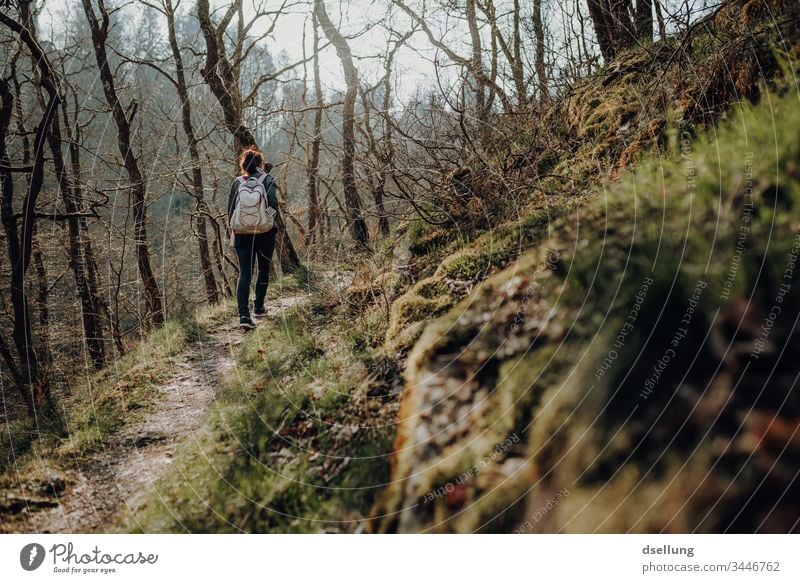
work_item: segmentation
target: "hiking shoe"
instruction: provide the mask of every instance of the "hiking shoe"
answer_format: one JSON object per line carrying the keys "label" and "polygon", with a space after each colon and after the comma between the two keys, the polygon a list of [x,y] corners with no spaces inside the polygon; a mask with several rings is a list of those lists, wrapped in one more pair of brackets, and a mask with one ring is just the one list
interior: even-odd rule
{"label": "hiking shoe", "polygon": [[240,328],[246,331],[255,329],[256,326],[249,316],[241,316],[239,324]]}
{"label": "hiking shoe", "polygon": [[263,307],[255,307],[254,309],[253,316],[257,318],[261,318],[266,317],[267,313],[265,307],[261,306]]}

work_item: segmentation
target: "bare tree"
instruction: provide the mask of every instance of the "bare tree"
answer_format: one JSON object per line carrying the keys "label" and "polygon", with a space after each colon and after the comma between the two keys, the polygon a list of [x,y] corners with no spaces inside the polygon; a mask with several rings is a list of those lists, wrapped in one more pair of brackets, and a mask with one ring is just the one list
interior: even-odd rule
{"label": "bare tree", "polygon": [[218,302],[220,296],[213,270],[209,247],[207,228],[207,221],[210,217],[210,210],[203,191],[203,178],[198,139],[193,125],[191,103],[185,76],[183,58],[177,40],[175,28],[175,11],[171,0],[163,0],[163,12],[166,17],[169,41],[175,66],[175,78],[167,77],[173,82],[181,102],[181,120],[188,147],[192,165],[191,170],[192,174],[191,179],[196,207],[196,212],[194,216],[197,232],[196,236],[202,273],[208,302],[214,304]]}
{"label": "bare tree", "polygon": [[354,64],[349,43],[334,25],[327,14],[323,0],[316,0],[314,5],[316,17],[327,37],[335,47],[343,68],[346,86],[342,115],[342,182],[350,234],[357,243],[367,246],[369,242],[368,231],[356,185],[354,164],[355,148],[354,122],[355,114],[355,105],[358,93],[358,72]]}
{"label": "bare tree", "polygon": [[96,257],[89,228],[83,186],[80,181],[81,171],[81,145],[82,135],[81,128],[77,121],[78,111],[78,98],[73,87],[65,79],[63,83],[67,97],[71,92],[74,104],[74,112],[72,124],[66,97],[61,104],[61,115],[64,135],[68,148],[70,169],[66,174],[69,190],[69,203],[65,200],[65,207],[70,215],[77,211],[78,231],[80,248],[77,253],[70,255],[70,260],[74,273],[79,294],[85,294],[85,298],[81,295],[82,309],[88,310],[97,315],[98,322],[91,321],[88,326],[84,325],[87,342],[90,334],[102,331],[104,322],[110,327],[116,350],[121,355],[125,353],[120,332],[110,314],[108,303],[102,295],[100,279]]}
{"label": "bare tree", "polygon": [[[379,79],[375,86],[361,91],[364,112],[360,129],[366,139],[367,152],[362,163],[367,164],[370,155],[373,159],[376,167],[365,172],[367,181],[373,194],[379,229],[382,236],[388,236],[390,232],[389,218],[384,201],[388,195],[387,187],[390,175],[395,171],[394,162],[393,124],[391,108],[393,95],[393,75],[396,56],[398,52],[415,32],[415,28],[411,28],[392,45],[388,44],[383,66],[383,77]],[[378,112],[380,124],[374,129],[370,113],[373,109]],[[374,104],[369,97],[377,90],[381,91],[379,107]],[[376,130],[380,130],[380,135],[376,135]]]}
{"label": "bare tree", "polygon": [[[47,139],[52,158],[53,167],[66,214],[67,223],[69,264],[74,276],[77,293],[80,300],[84,336],[90,359],[97,370],[106,364],[105,334],[102,318],[106,309],[99,292],[90,238],[85,220],[90,213],[84,210],[77,179],[65,162],[62,152],[63,140],[59,115],[55,115],[49,129]],[[39,103],[44,106],[46,101],[39,87],[38,93]],[[66,109],[62,108],[62,112],[66,117]],[[32,25],[29,29],[34,32]]]}
{"label": "bare tree", "polygon": [[318,175],[319,171],[321,134],[324,99],[322,93],[319,59],[320,44],[319,31],[319,25],[315,10],[312,14],[313,42],[312,53],[315,104],[311,137],[307,145],[307,195],[309,203],[306,247],[312,247],[321,234],[320,226],[321,216],[319,197],[319,186]]}
{"label": "bare tree", "polygon": [[653,11],[652,0],[636,0],[635,9],[631,0],[587,0],[590,16],[594,27],[601,53],[606,62],[613,60],[620,52],[633,46],[640,41],[651,41],[653,34]]}
{"label": "bare tree", "polygon": [[161,294],[151,264],[147,233],[147,225],[146,184],[131,142],[131,119],[136,113],[136,105],[133,101],[130,114],[122,107],[116,90],[114,77],[107,56],[107,42],[110,23],[110,14],[105,5],[105,0],[96,0],[100,16],[98,20],[91,0],[82,0],[85,15],[89,24],[97,64],[106,100],[110,108],[117,130],[118,146],[128,177],[134,217],[134,235],[139,273],[144,287],[147,310],[147,318],[155,327],[164,323],[164,316]]}
{"label": "bare tree", "polygon": [[[482,62],[475,50],[475,44],[481,35],[471,32],[472,44],[472,55],[470,59],[459,54],[439,38],[426,20],[425,15],[417,12],[403,0],[391,0],[394,4],[410,17],[412,21],[426,36],[431,45],[440,50],[454,63],[465,68],[475,83],[474,91],[476,104],[475,113],[480,117],[486,113],[485,107],[481,107],[482,99],[480,94],[488,88],[492,90],[500,100],[504,112],[509,113],[513,111],[512,102],[504,89],[491,74],[487,74]],[[467,8],[471,12],[466,16],[469,22],[473,22],[471,0],[467,3]],[[470,25],[470,31],[475,28],[477,33],[477,21]]]}
{"label": "bare tree", "polygon": [[[32,59],[38,66],[39,82],[48,94],[48,99],[34,135],[31,165],[16,169],[11,163],[6,141],[14,108],[15,97],[9,80],[0,77],[0,221],[4,230],[11,273],[10,283],[13,317],[12,335],[17,354],[17,363],[4,340],[0,345],[0,353],[4,358],[31,416],[36,417],[41,413],[54,419],[49,380],[43,357],[34,345],[29,302],[25,290],[25,279],[33,251],[37,201],[43,186],[47,134],[53,119],[57,116],[60,94],[56,76],[47,57],[25,23],[20,23],[0,12],[0,22],[16,34],[29,51]],[[23,200],[21,213],[17,216],[14,206],[14,188],[13,175],[15,171],[29,173],[27,192]]]}
{"label": "bare tree", "polygon": [[549,100],[548,78],[545,61],[545,34],[542,16],[542,0],[533,0],[533,14],[532,19],[535,38],[535,68],[538,84],[538,90],[540,102],[544,103]]}

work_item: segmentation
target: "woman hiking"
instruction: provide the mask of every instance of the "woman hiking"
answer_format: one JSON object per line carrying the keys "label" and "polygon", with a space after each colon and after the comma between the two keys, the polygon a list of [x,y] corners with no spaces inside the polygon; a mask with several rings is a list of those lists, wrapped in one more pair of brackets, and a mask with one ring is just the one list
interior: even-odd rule
{"label": "woman hiking", "polygon": [[253,308],[253,315],[257,318],[265,317],[266,313],[264,304],[269,280],[270,266],[275,245],[274,217],[277,212],[277,201],[275,181],[269,174],[270,163],[264,169],[264,157],[256,148],[247,148],[239,156],[239,166],[242,174],[234,180],[231,186],[228,204],[228,217],[232,240],[231,244],[236,250],[240,270],[237,288],[237,304],[240,327],[245,331],[255,329],[255,324],[250,316],[249,296],[253,272],[257,261],[258,267]]}

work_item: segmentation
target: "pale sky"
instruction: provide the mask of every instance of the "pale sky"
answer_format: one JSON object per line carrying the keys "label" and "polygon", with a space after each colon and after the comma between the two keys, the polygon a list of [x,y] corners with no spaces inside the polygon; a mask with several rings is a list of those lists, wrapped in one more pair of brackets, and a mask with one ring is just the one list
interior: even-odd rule
{"label": "pale sky", "polygon": [[[338,25],[340,5],[345,12],[342,28],[344,33],[349,35],[362,31],[366,32],[350,42],[354,57],[380,57],[386,51],[386,32],[383,27],[375,24],[384,22],[390,2],[383,0],[341,3],[328,0],[327,5],[329,16]],[[430,86],[434,80],[434,68],[432,61],[435,52],[423,34],[417,33],[398,55],[395,65],[397,84],[395,90],[401,96],[412,95],[418,86]],[[300,4],[284,12],[279,18],[278,24],[272,36],[263,42],[277,60],[280,51],[285,51],[291,61],[301,60],[303,53],[303,29],[306,22],[306,54],[310,55],[313,41],[309,5]],[[63,15],[67,12],[82,18],[81,0],[45,0],[40,22],[43,36],[51,36],[57,46],[58,26],[52,24],[66,21]],[[323,85],[329,89],[344,89],[344,82],[341,65],[334,50],[330,47],[321,54],[320,63]],[[376,68],[382,65],[378,59],[356,58],[356,64],[365,83],[379,78]],[[278,9],[283,2],[274,0],[255,0],[266,7],[267,11]],[[254,36],[266,30],[271,20],[264,18],[250,33]],[[125,10],[129,15],[137,8],[146,8],[140,0],[131,0]],[[182,0],[178,11],[194,10],[195,0]],[[253,14],[254,0],[245,0],[246,19]],[[227,6],[228,0],[212,0],[212,6]],[[328,42],[321,30],[321,44]],[[109,7],[114,5],[113,1],[107,0]],[[298,67],[297,76],[302,70]]]}
{"label": "pale sky", "polygon": [[[379,78],[380,59],[366,59],[362,57],[380,57],[385,53],[387,32],[383,25],[391,9],[398,23],[397,29],[404,32],[410,28],[410,19],[391,4],[391,0],[325,0],[328,14],[347,36],[367,30],[350,44],[357,63],[363,82],[369,83]],[[436,72],[432,61],[438,55],[423,32],[417,32],[397,56],[395,66],[395,94],[402,98],[412,95],[418,87],[429,88],[436,84]],[[276,59],[283,50],[292,62],[299,60],[303,54],[303,28],[306,21],[306,54],[310,54],[312,43],[310,16],[311,0],[286,0],[286,4],[297,4],[283,11],[272,37],[263,41]],[[468,36],[463,22],[441,10],[430,13],[429,23],[435,34],[444,37],[446,43],[463,56],[469,57]],[[545,25],[553,37],[560,40],[564,35],[559,32],[567,28],[575,28],[574,4],[566,5],[557,0],[544,3],[543,14]],[[65,22],[64,13],[68,12],[83,18],[80,0],[39,0],[44,2],[41,23],[44,35],[57,30],[52,24]],[[341,64],[334,50],[330,47],[322,53],[320,61],[323,83],[328,89],[344,89],[344,83]],[[265,12],[277,10],[284,4],[284,0],[244,0],[245,17],[248,21],[255,12],[255,6],[262,6]],[[106,0],[108,6],[125,5],[124,11],[116,15],[136,13],[137,9],[145,8],[143,0]],[[498,0],[496,4],[498,16],[506,15],[513,6],[512,0]],[[180,12],[195,10],[196,0],[174,0]],[[250,32],[254,36],[263,33],[272,21],[264,17]],[[688,0],[690,6],[703,12],[703,7],[714,4],[713,0]],[[212,9],[229,6],[230,0],[211,0]],[[685,0],[668,0],[667,4],[684,6]],[[419,0],[407,0],[410,6],[417,8],[423,3]],[[555,58],[560,60],[567,55],[559,54],[560,47],[554,46]],[[439,71],[440,76],[449,74],[446,69]],[[589,20],[583,3],[584,17]],[[321,43],[327,40],[321,32]],[[339,20],[340,11],[344,11],[343,18]],[[149,0],[160,5],[161,0]],[[442,58],[443,64],[450,61],[446,58]],[[531,7],[523,3],[525,11]],[[585,32],[591,33],[590,25]]]}

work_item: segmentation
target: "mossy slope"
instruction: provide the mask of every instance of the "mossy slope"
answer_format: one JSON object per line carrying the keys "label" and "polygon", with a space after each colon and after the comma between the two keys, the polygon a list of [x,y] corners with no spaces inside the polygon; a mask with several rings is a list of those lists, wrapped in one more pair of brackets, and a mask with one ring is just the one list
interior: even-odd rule
{"label": "mossy slope", "polygon": [[796,329],[800,305],[800,286],[795,265],[800,229],[800,109],[796,95],[768,95],[758,107],[736,109],[730,124],[663,157],[642,163],[619,183],[613,183],[592,202],[554,225],[547,241],[486,282],[427,328],[409,355],[391,485],[374,510],[373,528],[380,531],[550,531],[582,532],[787,531],[800,516],[797,485],[791,481],[799,450],[794,428],[800,415],[800,399],[794,385],[800,360]]}

